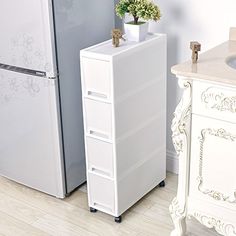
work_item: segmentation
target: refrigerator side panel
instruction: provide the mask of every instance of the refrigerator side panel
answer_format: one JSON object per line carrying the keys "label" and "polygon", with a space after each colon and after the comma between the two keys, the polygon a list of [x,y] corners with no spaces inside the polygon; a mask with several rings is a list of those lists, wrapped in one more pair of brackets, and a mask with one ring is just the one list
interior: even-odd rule
{"label": "refrigerator side panel", "polygon": [[68,1],[58,0],[54,2],[55,25],[59,75],[62,118],[65,159],[65,163],[67,183],[67,191],[70,192],[86,180],[84,141],[83,132],[82,102],[80,73],[80,50],[97,43],[101,42],[110,38],[111,30],[114,26],[114,1],[108,0],[92,0],[88,1],[80,0],[72,0]]}
{"label": "refrigerator side panel", "polygon": [[57,98],[56,94],[57,88],[57,80],[42,78],[37,77],[0,69],[0,160],[0,175],[1,175],[30,187],[60,198],[65,196],[63,161],[61,154],[60,134],[58,130],[59,122],[57,115]]}
{"label": "refrigerator side panel", "polygon": [[1,0],[0,15],[0,33],[5,32],[1,34],[0,47],[0,63],[21,68],[29,69],[37,71],[47,72],[47,76],[54,77],[56,73],[54,38],[53,29],[52,6],[51,0],[8,0]]}
{"label": "refrigerator side panel", "polygon": [[[119,28],[123,30],[123,20],[120,19],[120,16],[119,18],[116,14],[115,17],[115,28]],[[115,5],[118,4],[119,0],[114,0]]]}

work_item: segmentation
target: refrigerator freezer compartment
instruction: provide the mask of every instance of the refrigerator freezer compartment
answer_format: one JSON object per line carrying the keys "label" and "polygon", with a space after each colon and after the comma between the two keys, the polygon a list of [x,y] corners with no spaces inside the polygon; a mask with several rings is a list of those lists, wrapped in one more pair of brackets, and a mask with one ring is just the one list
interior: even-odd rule
{"label": "refrigerator freezer compartment", "polygon": [[87,159],[88,170],[92,172],[93,173],[103,175],[107,177],[111,177],[112,178],[114,174],[113,159],[113,144],[93,138],[89,137],[86,137],[86,143],[87,147],[86,149],[87,155],[88,161]]}
{"label": "refrigerator freezer compartment", "polygon": [[57,114],[57,100],[56,96],[57,80],[50,80],[43,78],[22,74],[0,69],[0,160],[0,174],[21,183],[41,191],[60,197],[64,197],[64,187],[62,183],[63,176],[62,157],[60,153],[60,137],[58,129],[59,125],[59,120]]}

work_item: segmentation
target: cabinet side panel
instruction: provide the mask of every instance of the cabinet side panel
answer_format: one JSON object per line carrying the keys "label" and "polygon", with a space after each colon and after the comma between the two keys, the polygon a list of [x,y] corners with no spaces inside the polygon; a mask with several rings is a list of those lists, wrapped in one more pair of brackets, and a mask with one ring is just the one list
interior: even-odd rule
{"label": "cabinet side panel", "polygon": [[139,47],[133,48],[114,57],[113,64],[114,62],[114,100],[116,155],[118,210],[117,215],[121,214],[152,189],[165,179],[166,175],[166,37],[161,35],[154,40],[144,42]]}
{"label": "cabinet side panel", "polygon": [[134,204],[155,187],[163,180],[166,178],[166,168],[164,164],[166,157],[165,150],[155,154],[146,162],[142,165],[131,172],[125,177],[118,182],[118,210],[117,215],[120,215]]}
{"label": "cabinet side panel", "polygon": [[156,39],[150,40],[144,43],[137,47],[132,48],[114,57],[114,97],[116,102],[133,93],[143,88],[154,81],[163,80],[163,74],[166,75],[166,37],[163,35],[158,35]]}

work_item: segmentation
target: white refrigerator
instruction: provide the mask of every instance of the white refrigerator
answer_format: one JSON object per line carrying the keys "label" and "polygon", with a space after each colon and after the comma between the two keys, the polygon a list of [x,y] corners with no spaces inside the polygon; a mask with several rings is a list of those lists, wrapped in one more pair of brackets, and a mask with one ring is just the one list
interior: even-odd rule
{"label": "white refrigerator", "polygon": [[0,132],[0,175],[30,187],[62,199],[86,180],[83,131],[79,53],[81,49],[109,38],[111,30],[114,26],[114,1],[107,0],[1,0],[0,7]]}

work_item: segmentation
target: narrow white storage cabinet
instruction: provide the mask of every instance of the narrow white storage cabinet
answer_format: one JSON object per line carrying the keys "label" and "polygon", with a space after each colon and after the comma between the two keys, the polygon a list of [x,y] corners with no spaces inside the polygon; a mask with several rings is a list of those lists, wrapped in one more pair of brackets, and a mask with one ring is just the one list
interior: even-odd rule
{"label": "narrow white storage cabinet", "polygon": [[117,48],[113,48],[111,40],[81,51],[81,64],[83,99],[83,108],[85,137],[89,204],[91,212],[98,210],[114,216],[116,222],[121,222],[121,215],[130,207],[151,190],[158,185],[163,186],[166,175],[166,35],[150,34],[146,41],[140,43],[124,42]]}

